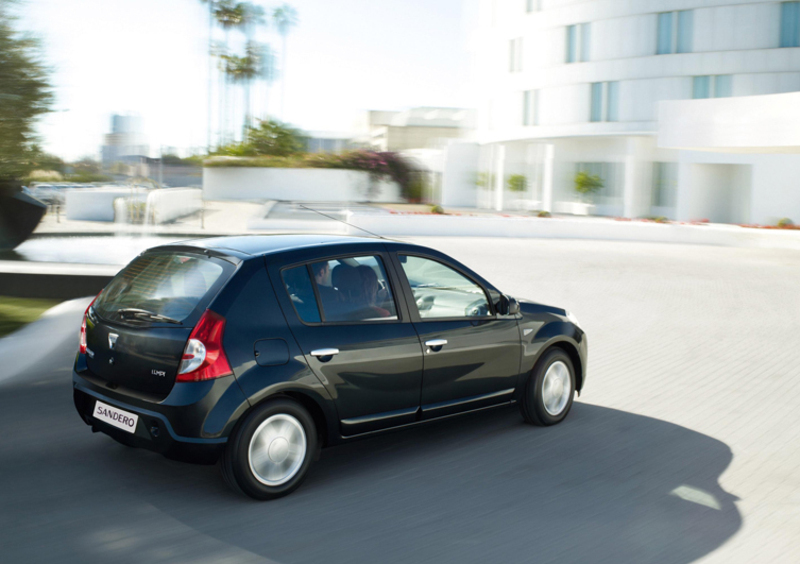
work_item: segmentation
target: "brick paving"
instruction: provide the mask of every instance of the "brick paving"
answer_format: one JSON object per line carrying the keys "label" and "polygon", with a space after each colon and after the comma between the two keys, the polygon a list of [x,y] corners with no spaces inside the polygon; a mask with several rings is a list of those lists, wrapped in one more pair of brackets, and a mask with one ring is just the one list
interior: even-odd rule
{"label": "brick paving", "polygon": [[451,239],[420,240],[456,257],[483,274],[509,294],[567,308],[574,312],[589,336],[590,356],[587,386],[580,401],[646,416],[683,426],[722,442],[732,450],[733,459],[719,477],[721,490],[739,498],[734,502],[744,521],[740,529],[719,548],[703,558],[701,562],[800,562],[800,385],[800,252],[717,247],[587,241]]}

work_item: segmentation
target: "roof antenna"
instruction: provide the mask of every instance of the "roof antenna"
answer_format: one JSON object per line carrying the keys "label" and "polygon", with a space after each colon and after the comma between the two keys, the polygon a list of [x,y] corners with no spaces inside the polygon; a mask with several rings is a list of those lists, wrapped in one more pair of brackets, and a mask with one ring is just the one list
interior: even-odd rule
{"label": "roof antenna", "polygon": [[343,220],[324,213],[318,210],[309,207],[303,204],[296,204],[302,208],[316,213],[332,220],[340,222],[364,232],[370,235],[381,239],[388,240],[385,236],[379,235],[368,230]]}

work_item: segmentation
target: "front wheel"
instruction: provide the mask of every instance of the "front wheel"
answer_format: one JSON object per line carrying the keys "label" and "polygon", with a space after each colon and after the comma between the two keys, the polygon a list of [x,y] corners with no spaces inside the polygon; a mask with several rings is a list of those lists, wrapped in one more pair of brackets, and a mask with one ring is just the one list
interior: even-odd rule
{"label": "front wheel", "polygon": [[575,389],[575,377],[573,365],[568,355],[561,348],[555,348],[547,351],[534,368],[527,381],[520,406],[523,417],[528,423],[541,426],[547,426],[559,423],[566,417],[572,405]]}
{"label": "front wheel", "polygon": [[282,398],[269,401],[255,409],[245,420],[229,440],[221,460],[223,477],[232,488],[254,499],[263,500],[273,499],[287,495],[299,487],[309,470],[318,446],[318,439],[313,419],[305,408],[292,400]]}

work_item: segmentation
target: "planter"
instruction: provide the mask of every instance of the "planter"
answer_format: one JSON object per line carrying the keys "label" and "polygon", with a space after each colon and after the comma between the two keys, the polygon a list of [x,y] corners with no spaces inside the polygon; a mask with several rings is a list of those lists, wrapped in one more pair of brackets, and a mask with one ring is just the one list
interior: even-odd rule
{"label": "planter", "polygon": [[593,215],[596,210],[596,206],[593,204],[582,202],[558,202],[555,206],[558,212],[581,216]]}

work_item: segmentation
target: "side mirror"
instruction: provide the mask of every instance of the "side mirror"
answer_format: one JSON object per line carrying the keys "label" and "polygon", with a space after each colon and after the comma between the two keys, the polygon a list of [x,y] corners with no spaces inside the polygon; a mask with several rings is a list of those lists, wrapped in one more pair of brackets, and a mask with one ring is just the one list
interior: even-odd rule
{"label": "side mirror", "polygon": [[500,297],[497,308],[499,313],[502,315],[515,315],[519,313],[520,309],[519,302],[515,298],[502,294]]}

